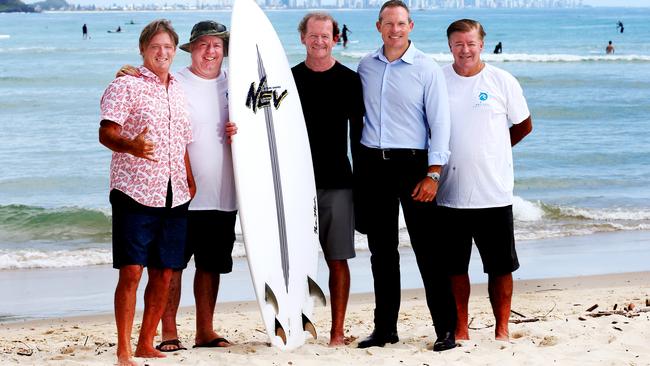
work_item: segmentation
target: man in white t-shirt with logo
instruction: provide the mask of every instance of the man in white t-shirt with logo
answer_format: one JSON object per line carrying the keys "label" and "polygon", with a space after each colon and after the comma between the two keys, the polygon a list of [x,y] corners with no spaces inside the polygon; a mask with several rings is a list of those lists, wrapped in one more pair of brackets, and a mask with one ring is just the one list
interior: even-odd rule
{"label": "man in white t-shirt with logo", "polygon": [[513,288],[512,272],[519,268],[515,246],[512,207],[514,181],[512,147],[532,131],[531,116],[519,82],[508,72],[482,62],[480,55],[483,50],[485,33],[480,23],[466,18],[453,22],[447,29],[448,43],[454,59],[454,63],[443,68],[448,90],[451,113],[450,159],[442,174],[437,200],[441,207],[440,220],[445,223],[442,235],[448,250],[448,263],[458,315],[455,336],[457,340],[469,340],[468,323],[468,304],[470,289],[468,270],[473,239],[481,255],[485,272],[489,279],[488,287],[490,299],[496,320],[495,339],[500,340],[509,340],[508,324]]}

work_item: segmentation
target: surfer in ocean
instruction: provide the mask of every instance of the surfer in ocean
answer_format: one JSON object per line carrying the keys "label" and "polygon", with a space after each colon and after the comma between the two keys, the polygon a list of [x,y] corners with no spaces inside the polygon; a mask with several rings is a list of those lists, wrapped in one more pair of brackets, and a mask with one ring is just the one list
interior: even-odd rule
{"label": "surfer in ocean", "polygon": [[355,193],[355,204],[364,205],[360,211],[365,218],[375,291],[374,329],[371,335],[357,344],[359,348],[364,348],[398,342],[397,325],[400,302],[400,265],[398,225],[399,207],[401,203],[411,243],[422,278],[436,334],[433,351],[443,351],[455,347],[454,331],[456,322],[456,311],[448,277],[443,270],[438,234],[444,227],[437,225],[435,198],[441,170],[449,158],[449,138],[450,125],[446,85],[440,67],[409,40],[409,35],[414,26],[407,5],[399,0],[390,0],[382,5],[376,25],[384,45],[360,60],[358,71],[363,85],[365,116],[359,156],[354,165],[355,173],[359,173],[360,188]]}
{"label": "surfer in ocean", "polygon": [[[310,143],[317,191],[319,222],[319,238],[329,270],[329,286],[331,298],[331,310],[332,324],[330,332],[330,346],[338,346],[347,344],[351,341],[344,336],[344,322],[350,287],[350,274],[347,260],[355,257],[354,240],[354,215],[352,193],[353,176],[348,156],[348,120],[350,124],[350,139],[354,157],[357,150],[362,126],[363,104],[360,79],[356,73],[338,62],[332,55],[332,50],[339,38],[339,30],[337,22],[331,15],[321,12],[312,12],[304,16],[299,25],[300,39],[306,50],[306,60],[292,68],[302,107]],[[340,101],[336,108],[322,108],[323,101],[331,95],[339,95]]]}
{"label": "surfer in ocean", "polygon": [[502,43],[503,42],[498,42],[494,49],[493,53],[496,54],[501,54],[503,52]]}
{"label": "surfer in ocean", "polygon": [[443,68],[450,98],[451,126],[450,161],[442,175],[437,197],[442,228],[439,239],[443,244],[457,309],[456,339],[468,340],[468,303],[470,292],[470,282],[468,274],[472,242],[476,244],[481,256],[484,272],[488,274],[488,292],[496,322],[494,331],[496,340],[509,341],[508,321],[510,316],[513,287],[512,272],[520,267],[515,247],[512,207],[514,179],[511,147],[515,145],[532,131],[531,116],[521,86],[513,76],[505,71],[483,62],[480,55],[483,50],[485,32],[480,23],[469,19],[462,19],[452,23],[447,30],[448,43],[455,62]]}
{"label": "surfer in ocean", "polygon": [[344,24],[341,33],[341,38],[343,42],[343,47],[346,48],[347,48],[348,38],[348,33],[352,33],[349,29],[346,24]]}

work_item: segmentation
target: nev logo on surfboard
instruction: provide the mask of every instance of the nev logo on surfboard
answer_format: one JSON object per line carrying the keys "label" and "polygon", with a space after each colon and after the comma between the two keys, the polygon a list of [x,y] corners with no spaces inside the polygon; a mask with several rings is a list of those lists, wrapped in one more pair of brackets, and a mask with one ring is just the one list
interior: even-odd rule
{"label": "nev logo on surfboard", "polygon": [[266,108],[270,106],[271,101],[273,101],[273,105],[276,110],[279,108],[280,104],[289,93],[286,89],[278,95],[277,90],[281,87],[267,87],[267,78],[265,74],[259,81],[259,87],[255,89],[255,82],[251,83],[246,101],[246,107],[251,108],[256,114],[257,109]]}

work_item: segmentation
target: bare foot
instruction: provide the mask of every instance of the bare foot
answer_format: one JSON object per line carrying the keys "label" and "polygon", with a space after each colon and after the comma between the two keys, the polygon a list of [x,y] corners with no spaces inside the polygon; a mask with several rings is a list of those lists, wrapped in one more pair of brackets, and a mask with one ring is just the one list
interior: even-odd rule
{"label": "bare foot", "polygon": [[330,339],[329,347],[345,346],[348,345],[353,342],[358,338],[353,336],[346,337],[342,335],[338,335],[336,336],[332,336]]}
{"label": "bare foot", "polygon": [[130,358],[130,356],[120,357],[118,355],[118,360],[117,365],[120,366],[138,366],[138,363]]}
{"label": "bare foot", "polygon": [[166,355],[152,347],[142,347],[138,346],[136,349],[135,353],[135,357],[146,358],[164,358],[167,356]]}
{"label": "bare foot", "polygon": [[506,342],[510,340],[510,333],[508,330],[508,323],[502,324],[497,323],[496,327],[494,329],[494,338],[498,341],[506,341]]}
{"label": "bare foot", "polygon": [[509,334],[507,333],[504,335],[495,334],[495,340],[508,342],[509,340]]}

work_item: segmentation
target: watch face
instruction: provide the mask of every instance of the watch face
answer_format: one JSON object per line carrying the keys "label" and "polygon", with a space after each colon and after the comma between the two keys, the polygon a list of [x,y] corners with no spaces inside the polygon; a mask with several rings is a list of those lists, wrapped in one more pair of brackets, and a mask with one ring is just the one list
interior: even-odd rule
{"label": "watch face", "polygon": [[440,178],[440,177],[439,173],[433,172],[431,173],[427,173],[427,176],[434,180],[434,181],[438,182]]}

